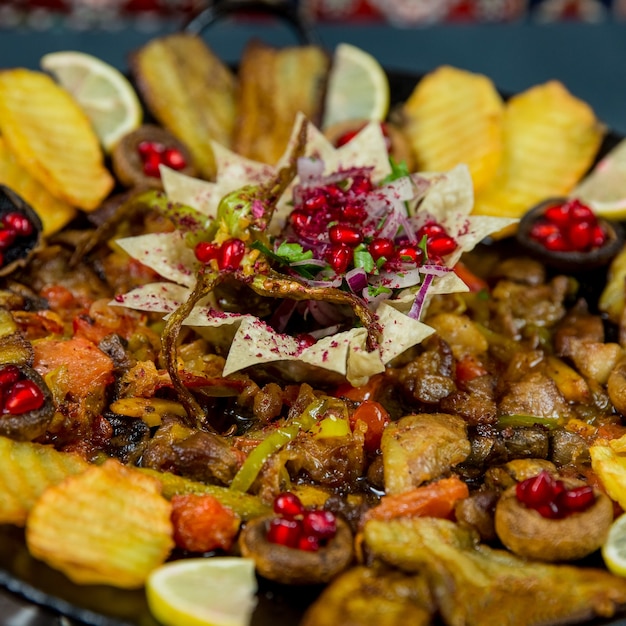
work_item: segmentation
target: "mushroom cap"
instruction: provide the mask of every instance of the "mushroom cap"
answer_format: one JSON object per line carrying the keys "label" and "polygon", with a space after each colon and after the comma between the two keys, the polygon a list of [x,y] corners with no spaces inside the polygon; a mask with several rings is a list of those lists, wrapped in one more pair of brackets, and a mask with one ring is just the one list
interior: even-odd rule
{"label": "mushroom cap", "polygon": [[273,514],[254,519],[248,522],[240,534],[239,545],[242,556],[253,559],[259,574],[267,579],[284,584],[301,585],[327,583],[350,565],[354,557],[353,538],[349,525],[339,517],[336,521],[337,527],[336,535],[317,551],[305,551],[269,542],[266,537]]}
{"label": "mushroom cap", "polygon": [[[504,492],[497,503],[495,513],[495,528],[500,541],[510,550],[517,555],[537,560],[552,562],[578,560],[598,550],[605,540],[614,517],[613,505],[609,497],[599,490],[594,490],[597,500],[584,511],[572,513],[563,518],[557,519],[544,518],[537,510],[526,507],[517,498],[515,485]],[[585,483],[572,479],[563,479],[568,488],[584,485]]]}

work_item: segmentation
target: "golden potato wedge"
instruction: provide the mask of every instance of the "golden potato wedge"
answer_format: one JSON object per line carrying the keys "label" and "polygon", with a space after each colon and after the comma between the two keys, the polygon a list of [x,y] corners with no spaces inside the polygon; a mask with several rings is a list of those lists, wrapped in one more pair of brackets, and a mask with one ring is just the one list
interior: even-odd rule
{"label": "golden potato wedge", "polygon": [[29,203],[42,220],[44,236],[48,236],[58,231],[70,221],[76,215],[77,211],[74,207],[52,195],[42,183],[31,175],[18,161],[9,149],[5,142],[0,136],[0,183],[10,188]]}
{"label": "golden potato wedge", "polygon": [[83,458],[75,454],[59,452],[52,447],[29,442],[17,442],[5,437],[0,437],[0,523],[23,526],[30,511],[41,494],[48,488],[59,483],[69,476],[85,471],[90,466]]}
{"label": "golden potato wedge", "polygon": [[21,68],[0,71],[0,131],[8,147],[20,164],[52,194],[64,202],[87,211],[96,209],[113,188],[114,180],[104,164],[104,155],[96,135],[87,117],[70,95],[45,73]]}
{"label": "golden potato wedge", "polygon": [[26,543],[32,555],[61,571],[77,584],[106,584],[121,588],[140,588],[150,572],[165,561],[174,545],[172,524],[170,519],[171,505],[162,495],[159,481],[109,458],[102,466],[92,466],[86,471],[47,489],[35,504],[26,522]]}
{"label": "golden potato wedge", "polygon": [[227,147],[231,146],[237,115],[236,99],[237,81],[233,72],[220,60],[213,53],[200,37],[181,33],[154,38],[132,54],[130,61],[130,67],[138,89],[149,110],[157,120],[189,148],[197,166],[205,178],[215,177],[215,162],[210,141],[215,141]]}
{"label": "golden potato wedge", "polygon": [[504,109],[504,102],[490,79],[482,75],[447,66],[441,66],[421,79],[402,108],[402,116],[405,120],[404,129],[412,146],[418,170],[440,172],[449,170],[463,162],[468,166],[476,190],[482,189],[494,177],[502,157],[502,120]]}
{"label": "golden potato wedge", "polygon": [[574,96],[559,81],[551,81],[531,88],[511,98],[507,104],[503,120],[504,136],[504,154],[500,169],[490,184],[476,194],[473,214],[505,217],[519,217],[539,201],[549,197],[568,195],[593,162],[601,143],[605,130],[599,122],[590,106]]}

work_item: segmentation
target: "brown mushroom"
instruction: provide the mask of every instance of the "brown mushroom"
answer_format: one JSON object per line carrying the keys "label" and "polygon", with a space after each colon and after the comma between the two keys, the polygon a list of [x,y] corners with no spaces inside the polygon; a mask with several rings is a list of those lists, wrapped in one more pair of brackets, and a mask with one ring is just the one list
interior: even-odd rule
{"label": "brown mushroom", "polygon": [[317,551],[305,551],[269,542],[267,536],[272,515],[257,518],[248,522],[240,534],[239,545],[242,556],[253,559],[259,574],[267,579],[284,584],[301,585],[327,583],[351,564],[354,556],[353,539],[352,533],[347,523],[339,517],[336,521],[337,527],[336,535]]}
{"label": "brown mushroom", "polygon": [[[498,501],[495,512],[495,527],[498,537],[507,548],[519,556],[549,562],[578,560],[596,551],[604,543],[613,519],[613,504],[606,494],[594,489],[595,502],[583,511],[572,513],[563,518],[553,519],[544,517],[537,511],[527,507],[518,500],[515,485],[506,490]],[[563,479],[567,488],[581,486],[586,483],[572,479]]]}
{"label": "brown mushroom", "polygon": [[[385,134],[389,141],[389,153],[396,163],[404,162],[411,172],[414,164],[412,152],[408,142],[404,134],[397,126],[390,122],[383,122],[382,127]],[[338,146],[342,140],[345,144],[346,140],[359,132],[368,122],[368,120],[358,119],[353,120],[348,120],[336,123],[328,127],[324,130],[324,134],[333,146]]]}

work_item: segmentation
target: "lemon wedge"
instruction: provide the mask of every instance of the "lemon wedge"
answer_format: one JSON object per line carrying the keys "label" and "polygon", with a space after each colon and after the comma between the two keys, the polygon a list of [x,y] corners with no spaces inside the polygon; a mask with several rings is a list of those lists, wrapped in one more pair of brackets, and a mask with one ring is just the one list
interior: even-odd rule
{"label": "lemon wedge", "polygon": [[596,214],[604,218],[618,221],[626,218],[626,140],[621,140],[608,154],[603,157],[589,174],[579,184],[570,195],[578,198],[593,209]]}
{"label": "lemon wedge", "polygon": [[146,594],[149,608],[155,618],[165,626],[248,626],[256,603],[255,595],[257,588],[254,560],[236,557],[211,557],[186,559],[167,563],[153,570],[146,583]]}
{"label": "lemon wedge", "polygon": [[98,58],[88,54],[76,51],[61,51],[44,55],[40,61],[41,68],[50,73],[61,86],[72,95],[89,119],[105,151],[110,152],[114,145],[126,134],[136,129],[142,123],[143,113],[139,98],[131,83],[119,70]]}
{"label": "lemon wedge", "polygon": [[607,538],[601,549],[602,555],[606,566],[612,573],[626,578],[626,514],[622,514],[615,520],[610,528]]}
{"label": "lemon wedge", "polygon": [[341,43],[336,47],[329,76],[323,116],[322,127],[326,128],[336,123],[348,120],[363,119],[378,121],[384,120],[389,110],[390,92],[388,77],[380,64],[371,54],[351,44]]}

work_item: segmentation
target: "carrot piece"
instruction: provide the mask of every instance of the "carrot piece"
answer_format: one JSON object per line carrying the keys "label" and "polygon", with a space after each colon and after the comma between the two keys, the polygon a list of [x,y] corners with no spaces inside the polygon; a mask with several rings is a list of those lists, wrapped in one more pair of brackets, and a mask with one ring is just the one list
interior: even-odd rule
{"label": "carrot piece", "polygon": [[432,483],[398,494],[383,496],[379,505],[369,510],[365,515],[366,521],[370,519],[387,520],[403,517],[431,517],[446,518],[450,516],[457,501],[469,497],[469,491],[467,485],[458,477],[454,476],[449,478],[444,478]]}
{"label": "carrot piece", "polygon": [[462,262],[457,262],[453,269],[453,270],[457,275],[468,287],[471,293],[478,293],[482,291],[489,292],[489,287],[487,282],[475,274]]}

